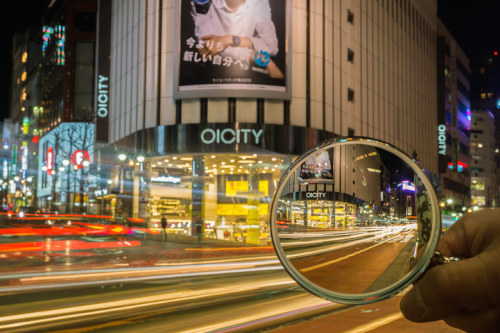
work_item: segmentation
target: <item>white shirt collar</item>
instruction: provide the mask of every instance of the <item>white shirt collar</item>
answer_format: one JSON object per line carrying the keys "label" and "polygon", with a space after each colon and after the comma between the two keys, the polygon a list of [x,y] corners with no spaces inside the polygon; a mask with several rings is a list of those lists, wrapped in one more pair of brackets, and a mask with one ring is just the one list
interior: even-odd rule
{"label": "white shirt collar", "polygon": [[[213,0],[213,5],[219,9],[225,10],[225,11],[229,12],[233,12],[227,5],[226,1],[224,0]],[[245,0],[244,4],[240,6],[236,12],[238,12],[242,10],[246,10],[248,6],[248,2],[249,1]]]}

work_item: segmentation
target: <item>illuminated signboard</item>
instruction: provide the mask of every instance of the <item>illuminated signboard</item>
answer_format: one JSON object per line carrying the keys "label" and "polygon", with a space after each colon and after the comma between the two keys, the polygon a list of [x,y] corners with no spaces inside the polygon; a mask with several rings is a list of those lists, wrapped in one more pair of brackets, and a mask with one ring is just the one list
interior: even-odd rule
{"label": "illuminated signboard", "polygon": [[257,130],[255,129],[234,129],[230,128],[220,129],[215,129],[207,128],[202,131],[200,135],[201,140],[204,144],[221,143],[225,144],[242,143],[246,144],[250,143],[259,144],[260,139],[262,135],[263,131],[262,129]]}
{"label": "illuminated signboard", "polygon": [[441,123],[438,127],[438,151],[439,155],[447,156],[446,155],[446,125],[442,124]]}
{"label": "illuminated signboard", "polygon": [[[249,186],[248,181],[226,181],[226,196],[230,197],[238,195],[240,192],[242,195],[246,195],[244,194],[249,191]],[[259,185],[258,183],[259,190],[257,190],[263,194],[261,195],[267,196],[268,192],[269,184],[267,180],[259,180]]]}
{"label": "illuminated signboard", "polygon": [[65,65],[65,45],[66,39],[65,26],[60,25],[56,25],[55,27],[44,26],[42,30],[42,52],[45,57],[48,46],[49,47],[51,40],[55,40],[55,47],[56,49],[51,60],[57,65],[61,66]]}
{"label": "illuminated signboard", "polygon": [[291,99],[290,78],[291,51],[287,53],[291,11],[291,0],[245,1],[243,7],[233,12],[225,5],[219,5],[224,1],[199,0],[195,1],[180,1],[180,30],[177,57],[175,98],[216,97],[243,97]]}
{"label": "illuminated signboard", "polygon": [[54,155],[53,148],[51,147],[49,147],[47,151],[47,157],[46,155],[47,165],[47,173],[50,175],[54,167]]}
{"label": "illuminated signboard", "polygon": [[108,116],[109,92],[108,78],[102,75],[99,75],[98,80],[98,84],[97,107],[97,115],[102,118],[104,118]]}
{"label": "illuminated signboard", "polygon": [[407,180],[404,181],[402,181],[399,185],[398,183],[398,187],[401,187],[402,190],[405,191],[415,192],[416,189],[414,184]]}
{"label": "illuminated signboard", "polygon": [[88,165],[90,161],[90,156],[88,152],[83,150],[77,150],[73,153],[71,162],[76,168],[81,169],[84,167],[88,166]]}
{"label": "illuminated signboard", "polygon": [[[469,167],[464,163],[460,161],[457,161],[457,170],[458,172],[462,172],[464,168],[465,168]],[[454,166],[452,162],[448,163],[448,168],[451,170],[453,170],[453,166]]]}
{"label": "illuminated signboard", "polygon": [[181,178],[180,177],[172,176],[168,175],[170,176],[165,176],[151,177],[151,182],[156,183],[165,183],[176,184],[180,184],[181,180]]}
{"label": "illuminated signboard", "polygon": [[[217,204],[216,212],[218,216],[227,216],[244,215],[248,215],[249,211],[250,205],[246,204]],[[263,216],[268,214],[268,210],[269,208],[267,203],[258,204],[258,209],[259,215]]]}
{"label": "illuminated signboard", "polygon": [[29,118],[25,117],[24,116],[22,124],[23,128],[23,134],[28,134],[29,128]]}

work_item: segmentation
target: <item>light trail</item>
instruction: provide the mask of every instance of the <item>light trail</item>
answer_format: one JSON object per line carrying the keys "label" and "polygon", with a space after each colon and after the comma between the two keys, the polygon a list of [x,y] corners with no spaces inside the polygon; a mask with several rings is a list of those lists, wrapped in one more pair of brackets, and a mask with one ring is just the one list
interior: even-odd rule
{"label": "light trail", "polygon": [[[62,272],[39,276],[31,276],[27,274],[19,275],[10,275],[9,279],[16,278],[24,285],[18,286],[0,287],[0,295],[27,291],[74,288],[105,284],[138,282],[162,279],[172,279],[200,277],[210,275],[220,275],[242,273],[249,273],[261,271],[281,271],[283,269],[278,260],[267,260],[265,261],[259,261],[228,263],[218,263],[191,265],[178,265],[171,267],[137,268],[131,268],[118,270],[114,269],[99,270],[82,272],[81,271],[72,273]],[[76,280],[76,282],[64,282]]]}
{"label": "light trail", "polygon": [[397,234],[398,235],[390,239],[394,239],[401,236],[400,231],[394,232],[381,233],[372,237],[345,243],[335,244],[329,246],[325,246],[319,249],[314,250],[300,251],[300,253],[291,254],[287,254],[288,259],[295,259],[310,256],[326,253],[343,249],[357,245],[364,244],[372,242]]}
{"label": "light trail", "polygon": [[339,262],[357,255],[370,250],[394,239],[402,237],[399,235],[397,235],[393,237],[373,245],[345,256],[323,263],[312,266],[310,266],[306,268],[300,269],[301,272],[308,272],[317,269],[322,268],[335,263]]}
{"label": "light trail", "polygon": [[5,329],[9,329],[67,320],[126,311],[133,311],[143,308],[197,300],[197,303],[203,299],[214,298],[256,290],[264,288],[285,288],[297,285],[294,281],[288,278],[280,277],[275,278],[268,278],[263,281],[245,281],[237,283],[233,283],[229,286],[170,292],[157,295],[137,297],[133,297],[120,300],[101,302],[92,304],[66,307],[42,311],[38,311],[0,317],[0,330]]}

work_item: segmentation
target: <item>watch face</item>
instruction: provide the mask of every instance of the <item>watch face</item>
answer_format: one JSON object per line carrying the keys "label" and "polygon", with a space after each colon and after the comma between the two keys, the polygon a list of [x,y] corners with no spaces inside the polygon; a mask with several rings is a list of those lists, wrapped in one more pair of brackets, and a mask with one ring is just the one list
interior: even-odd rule
{"label": "watch face", "polygon": [[233,46],[239,46],[241,41],[240,39],[241,38],[237,36],[233,36]]}

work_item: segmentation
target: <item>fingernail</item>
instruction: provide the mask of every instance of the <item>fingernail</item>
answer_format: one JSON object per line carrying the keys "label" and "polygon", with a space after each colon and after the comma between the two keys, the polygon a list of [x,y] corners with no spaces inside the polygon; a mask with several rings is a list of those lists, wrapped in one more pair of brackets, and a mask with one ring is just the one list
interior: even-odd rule
{"label": "fingernail", "polygon": [[413,288],[405,295],[401,301],[401,309],[405,317],[410,320],[416,322],[422,321],[425,319],[428,310],[422,298],[419,288]]}

